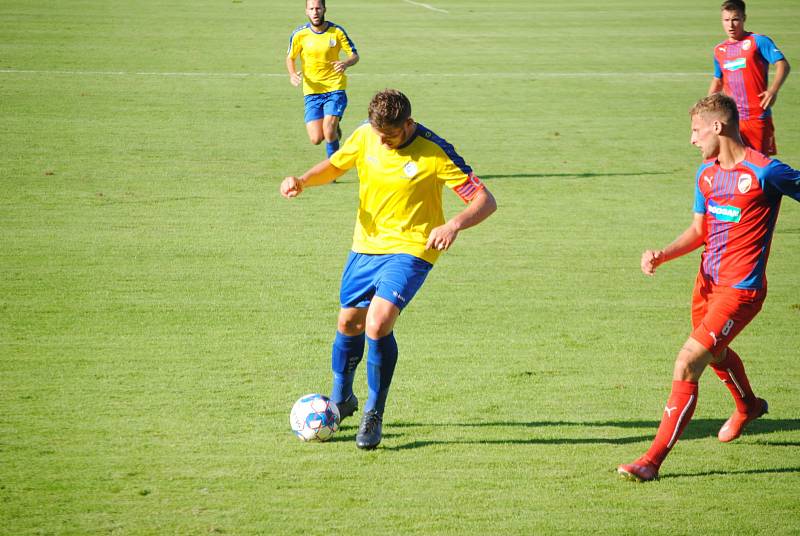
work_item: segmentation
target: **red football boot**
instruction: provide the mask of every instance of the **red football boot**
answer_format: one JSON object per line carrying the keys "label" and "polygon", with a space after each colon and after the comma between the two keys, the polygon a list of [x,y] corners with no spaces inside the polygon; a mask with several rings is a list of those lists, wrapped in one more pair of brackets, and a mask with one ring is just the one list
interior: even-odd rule
{"label": "red football boot", "polygon": [[618,466],[617,471],[620,476],[628,480],[639,482],[644,482],[658,479],[658,467],[646,460],[642,457],[630,464],[623,464]]}
{"label": "red football boot", "polygon": [[734,440],[740,436],[748,423],[767,413],[768,413],[768,404],[766,400],[757,397],[754,407],[745,414],[735,410],[731,416],[720,429],[718,435],[718,439],[722,442],[729,442]]}

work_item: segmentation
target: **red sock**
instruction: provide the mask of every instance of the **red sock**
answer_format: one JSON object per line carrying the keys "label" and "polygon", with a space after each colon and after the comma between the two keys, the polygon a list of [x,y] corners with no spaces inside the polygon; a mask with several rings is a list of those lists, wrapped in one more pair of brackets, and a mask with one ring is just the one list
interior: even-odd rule
{"label": "red sock", "polygon": [[734,398],[737,410],[742,413],[746,413],[752,406],[756,398],[751,388],[742,362],[740,358],[732,349],[728,348],[725,360],[716,364],[712,363],[711,367],[723,383],[727,386]]}
{"label": "red sock", "polygon": [[650,448],[644,456],[649,462],[659,467],[677,441],[693,415],[696,406],[698,391],[698,382],[673,381],[672,388],[657,434]]}

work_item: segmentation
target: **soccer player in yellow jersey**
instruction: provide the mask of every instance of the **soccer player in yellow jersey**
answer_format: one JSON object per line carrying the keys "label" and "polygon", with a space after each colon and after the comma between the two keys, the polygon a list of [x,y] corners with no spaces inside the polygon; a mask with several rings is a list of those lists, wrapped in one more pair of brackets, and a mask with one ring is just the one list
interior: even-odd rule
{"label": "soccer player in yellow jersey", "polygon": [[[288,176],[283,181],[279,190],[285,198],[294,198],[309,187],[329,183],[355,166],[359,180],[359,205],[351,251],[344,268],[340,291],[341,308],[332,353],[333,386],[331,399],[338,405],[342,418],[352,415],[359,406],[352,387],[356,368],[363,356],[366,334],[368,395],[356,440],[358,448],[373,449],[380,443],[383,413],[398,354],[393,327],[401,311],[413,298],[441,253],[451,247],[461,230],[477,225],[497,210],[494,197],[449,143],[412,119],[410,101],[398,90],[384,90],[375,95],[369,105],[369,121],[358,128],[332,157],[317,164],[300,177]],[[446,222],[442,206],[442,192],[445,185],[468,205]]]}
{"label": "soccer player in yellow jersey", "polygon": [[[347,97],[345,92],[347,81],[345,70],[358,62],[359,57],[354,44],[342,27],[325,20],[326,7],[325,0],[306,0],[306,12],[309,22],[295,29],[291,36],[287,53],[286,64],[291,83],[296,87],[302,83],[305,103],[305,122],[310,142],[317,146],[325,139],[327,153],[329,157],[338,149],[341,132],[339,123],[347,105]],[[302,72],[296,71],[296,60],[299,55],[302,63]],[[342,51],[346,56],[345,60],[340,58]]]}

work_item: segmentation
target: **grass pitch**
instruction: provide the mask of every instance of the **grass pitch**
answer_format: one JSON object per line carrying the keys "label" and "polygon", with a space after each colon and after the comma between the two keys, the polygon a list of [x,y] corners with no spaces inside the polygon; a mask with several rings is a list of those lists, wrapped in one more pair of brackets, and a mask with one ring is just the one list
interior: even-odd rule
{"label": "grass pitch", "polygon": [[[288,203],[276,192],[283,175],[300,173],[324,156],[324,148],[309,146],[302,122],[302,97],[283,74],[289,32],[304,21],[301,2],[4,1],[0,6],[0,481],[0,532],[7,534],[537,534],[594,532],[612,534],[797,534],[800,523],[800,454],[798,245],[800,206],[787,199],[774,238],[769,270],[770,295],[761,314],[735,342],[757,392],[769,400],[771,411],[734,444],[720,445],[715,433],[733,407],[726,390],[707,373],[694,420],[663,468],[661,481],[641,486],[618,480],[612,470],[642,453],[653,437],[669,387],[673,357],[689,331],[689,298],[698,262],[696,253],[662,267],[652,280],[638,271],[640,251],[668,242],[688,225],[698,151],[689,145],[688,107],[709,87],[712,46],[722,39],[716,3],[681,2],[651,7],[635,1],[585,2],[447,1],[425,4],[398,0],[329,2],[328,19],[345,26],[363,58],[351,72],[345,133],[362,121],[373,92],[395,86],[411,96],[415,118],[453,143],[498,198],[499,212],[481,226],[462,233],[397,325],[400,359],[386,414],[384,442],[375,453],[355,450],[355,418],[327,445],[300,444],[290,433],[287,415],[298,395],[329,389],[329,348],[335,327],[339,275],[350,243],[357,192],[354,174]],[[800,58],[795,2],[771,0],[751,4],[747,28],[773,36],[791,63]],[[793,73],[781,93],[775,111],[780,159],[800,167],[800,83]],[[363,366],[355,383],[360,398],[367,398]],[[461,208],[454,195],[447,197],[448,214]]]}

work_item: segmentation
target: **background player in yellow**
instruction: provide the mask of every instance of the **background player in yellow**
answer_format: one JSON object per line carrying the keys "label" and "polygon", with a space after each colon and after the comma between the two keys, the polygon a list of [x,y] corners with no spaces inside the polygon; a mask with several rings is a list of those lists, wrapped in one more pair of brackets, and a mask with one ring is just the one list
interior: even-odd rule
{"label": "background player in yellow", "polygon": [[[326,8],[325,0],[306,0],[306,12],[309,22],[299,27],[292,32],[287,53],[286,64],[291,83],[296,87],[302,83],[305,103],[305,120],[308,136],[315,146],[326,140],[326,151],[329,158],[339,147],[339,139],[341,135],[339,123],[347,105],[346,87],[347,81],[345,70],[358,62],[359,57],[355,46],[343,28],[325,19]],[[296,60],[299,55],[302,65],[302,72],[296,70]],[[346,56],[345,60],[340,58],[342,51]]]}
{"label": "background player in yellow", "polygon": [[[413,298],[441,253],[451,247],[461,230],[477,225],[497,209],[492,195],[450,144],[411,118],[411,105],[407,97],[397,90],[385,90],[375,95],[369,105],[369,121],[358,128],[332,157],[317,164],[300,177],[290,176],[283,180],[280,190],[283,197],[294,198],[306,188],[330,183],[354,166],[357,170],[359,181],[359,205],[351,251],[344,269],[340,290],[341,307],[332,353],[333,387],[330,398],[338,405],[342,419],[358,410],[358,400],[353,392],[355,370],[363,355],[366,334],[369,395],[356,439],[358,448],[373,449],[380,443],[383,413],[398,354],[393,328],[401,311]],[[453,190],[468,206],[446,222],[442,206],[443,186]]]}

